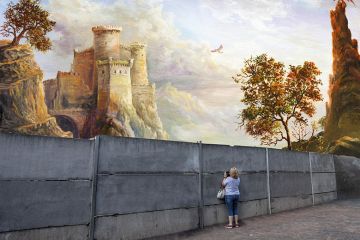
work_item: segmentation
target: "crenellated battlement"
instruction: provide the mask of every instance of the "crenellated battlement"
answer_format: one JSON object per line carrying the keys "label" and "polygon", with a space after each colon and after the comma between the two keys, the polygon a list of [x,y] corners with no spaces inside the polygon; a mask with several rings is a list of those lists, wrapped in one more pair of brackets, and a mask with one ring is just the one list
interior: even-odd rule
{"label": "crenellated battlement", "polygon": [[122,27],[118,26],[104,25],[100,25],[98,26],[92,27],[92,31],[95,32],[111,31],[121,32],[122,31]]}
{"label": "crenellated battlement", "polygon": [[130,60],[114,60],[110,58],[111,59],[104,60],[100,60],[96,61],[97,66],[107,65],[116,66],[114,65],[118,66],[132,67],[130,66],[132,66],[132,62],[131,58]]}
{"label": "crenellated battlement", "polygon": [[146,48],[147,45],[144,43],[138,42],[134,42],[132,43],[131,43],[129,47],[130,47],[131,50],[135,50],[142,49]]}
{"label": "crenellated battlement", "polygon": [[82,50],[74,49],[74,56],[87,56],[93,54],[94,50],[94,48],[92,47],[90,48],[89,48]]}
{"label": "crenellated battlement", "polygon": [[80,74],[75,72],[64,72],[58,71],[57,76],[57,78],[72,76],[80,76]]}

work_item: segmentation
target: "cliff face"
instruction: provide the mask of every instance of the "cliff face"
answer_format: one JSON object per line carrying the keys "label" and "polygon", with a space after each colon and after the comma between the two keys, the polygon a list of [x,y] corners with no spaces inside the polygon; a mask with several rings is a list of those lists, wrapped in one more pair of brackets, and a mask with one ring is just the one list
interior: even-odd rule
{"label": "cliff face", "polygon": [[[34,59],[33,53],[29,45],[21,45],[11,48],[0,48],[0,132],[11,132],[28,134],[54,136],[67,137],[72,137],[71,133],[63,132],[57,124],[55,119],[48,114],[47,107],[45,103],[43,86],[42,82],[43,74],[41,70]],[[6,42],[1,42],[0,45],[5,46]]]}
{"label": "cliff face", "polygon": [[100,129],[99,133],[114,136],[118,136],[135,137],[157,139],[168,139],[168,135],[163,128],[159,117],[157,113],[155,98],[150,98],[146,101],[136,101],[136,104],[125,101],[121,95],[111,94],[109,99],[109,103],[106,114],[102,116],[102,120],[97,124]]}
{"label": "cliff face", "polygon": [[333,75],[330,79],[329,90],[329,96],[330,100],[327,106],[327,121],[325,129],[325,137],[328,143],[330,143],[332,152],[344,154],[348,153],[354,156],[354,148],[360,154],[360,150],[356,147],[360,137],[360,57],[358,51],[358,44],[357,40],[351,38],[351,32],[348,26],[348,21],[346,15],[346,3],[339,1],[335,10],[331,11],[330,15],[333,32],[332,34],[333,44]]}

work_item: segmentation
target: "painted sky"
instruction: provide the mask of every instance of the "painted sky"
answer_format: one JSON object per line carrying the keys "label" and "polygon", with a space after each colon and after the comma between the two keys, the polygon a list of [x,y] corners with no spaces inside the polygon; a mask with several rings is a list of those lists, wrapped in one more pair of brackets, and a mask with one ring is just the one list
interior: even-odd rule
{"label": "painted sky", "polygon": [[[45,54],[36,53],[36,57],[45,74],[45,79],[54,78],[58,70],[68,71],[72,60],[72,52],[75,48],[84,49],[92,45],[91,26],[106,24],[123,26],[122,40],[125,44],[134,41],[140,41],[148,44],[149,81],[155,82],[159,92],[164,108],[179,106],[179,111],[187,121],[170,124],[172,119],[165,119],[174,139],[192,141],[202,140],[206,142],[236,145],[260,145],[256,140],[240,131],[236,131],[236,116],[241,107],[240,103],[241,93],[238,87],[231,79],[242,67],[244,59],[259,54],[266,53],[287,64],[297,65],[307,61],[314,61],[322,72],[321,78],[323,82],[322,91],[325,101],[317,104],[317,118],[325,115],[325,103],[327,99],[328,77],[331,72],[331,30],[329,16],[329,11],[334,5],[333,0],[161,0],[48,0],[42,2],[43,6],[51,12],[51,16],[57,23],[56,29],[51,35],[54,45],[53,50]],[[360,29],[358,25],[360,18],[360,7],[349,6],[348,11],[349,22],[354,37],[360,39]],[[219,46],[224,44],[224,54],[212,54],[210,50]],[[0,0],[0,11],[4,12],[8,0]],[[192,107],[181,106],[183,96]],[[201,111],[195,111],[196,108],[201,108]],[[160,109],[164,112],[168,109]]]}

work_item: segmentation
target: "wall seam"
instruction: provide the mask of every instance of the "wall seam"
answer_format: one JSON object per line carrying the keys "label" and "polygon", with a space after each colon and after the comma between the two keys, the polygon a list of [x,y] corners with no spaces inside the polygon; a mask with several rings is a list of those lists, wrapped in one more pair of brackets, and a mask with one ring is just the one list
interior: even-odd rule
{"label": "wall seam", "polygon": [[310,175],[311,186],[312,202],[313,207],[315,204],[315,197],[314,193],[313,180],[312,162],[311,161],[311,154],[312,153],[308,152],[309,165]]}
{"label": "wall seam", "polygon": [[94,240],[95,222],[96,205],[97,185],[97,178],[98,170],[99,156],[100,138],[101,137],[97,136],[95,138],[95,142],[93,152],[93,174],[92,191],[91,208],[89,230],[88,239],[90,240]]}
{"label": "wall seam", "polygon": [[198,142],[199,150],[198,160],[199,164],[199,205],[198,209],[199,219],[199,228],[202,229],[204,228],[204,207],[203,180],[203,157],[202,142],[200,141]]}
{"label": "wall seam", "polygon": [[267,172],[266,170],[267,174],[267,193],[268,197],[267,195],[268,203],[268,210],[270,215],[272,214],[271,201],[271,197],[270,180],[270,174],[269,163],[269,159],[268,148],[265,148],[266,152],[266,162]]}

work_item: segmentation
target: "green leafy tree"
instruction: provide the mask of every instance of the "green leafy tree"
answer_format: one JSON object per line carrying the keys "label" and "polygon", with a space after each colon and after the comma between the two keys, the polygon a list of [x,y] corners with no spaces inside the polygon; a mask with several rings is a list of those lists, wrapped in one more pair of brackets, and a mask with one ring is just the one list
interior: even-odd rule
{"label": "green leafy tree", "polygon": [[7,8],[4,14],[5,18],[4,22],[0,29],[0,33],[5,37],[12,37],[13,39],[10,46],[15,46],[19,44],[22,39],[26,39],[28,43],[40,51],[46,51],[50,49],[52,45],[50,39],[45,35],[54,29],[56,22],[49,19],[49,13],[41,8],[39,0],[21,0],[15,4],[12,2],[9,3]]}
{"label": "green leafy tree", "polygon": [[321,80],[317,78],[321,73],[313,62],[304,62],[304,65],[294,66],[290,65],[288,70],[286,71],[284,64],[264,54],[245,60],[243,70],[233,78],[235,82],[239,84],[244,95],[241,101],[246,107],[238,114],[239,127],[244,127],[247,133],[261,140],[261,143],[267,145],[275,145],[279,142],[283,141],[287,141],[287,147],[290,151],[293,133],[291,127],[297,125],[302,127],[308,124],[308,119],[315,114],[315,109],[314,102],[323,100],[319,88],[321,84]]}

